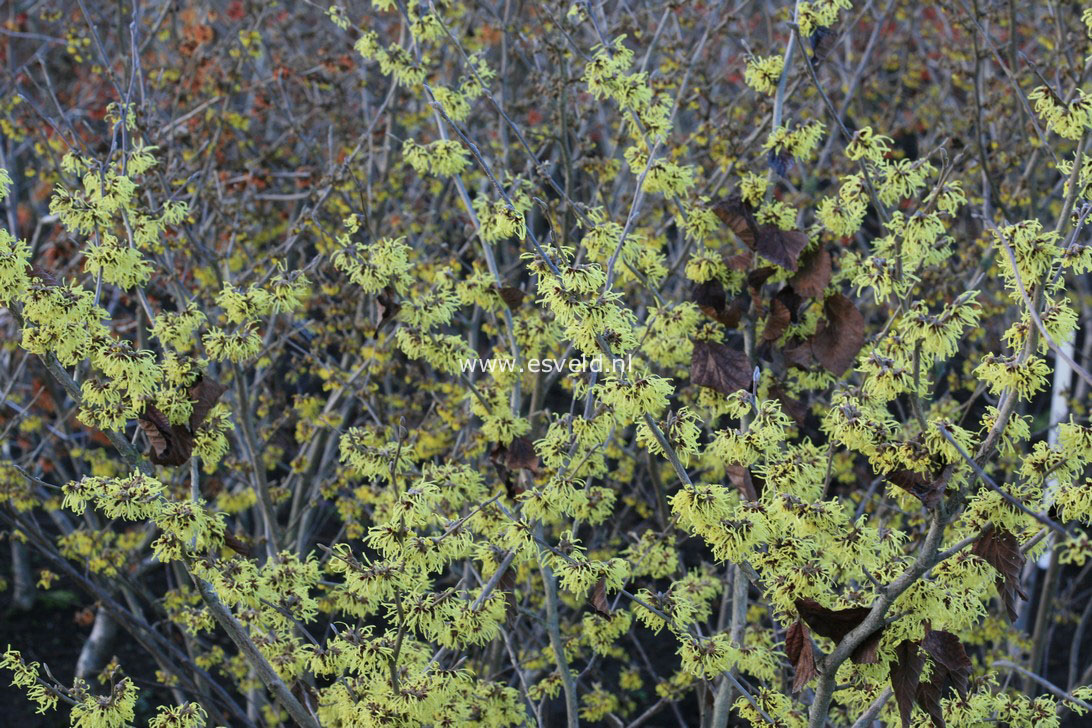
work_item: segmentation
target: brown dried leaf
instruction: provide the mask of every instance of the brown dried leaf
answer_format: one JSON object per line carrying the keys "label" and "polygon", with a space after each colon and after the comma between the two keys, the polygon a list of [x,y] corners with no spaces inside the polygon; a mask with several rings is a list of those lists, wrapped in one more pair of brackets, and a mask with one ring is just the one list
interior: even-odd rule
{"label": "brown dried leaf", "polygon": [[751,267],[753,260],[753,253],[741,253],[722,257],[725,263],[731,270],[738,272],[745,272]]}
{"label": "brown dried leaf", "polygon": [[921,643],[922,648],[933,660],[931,679],[926,683],[919,683],[917,691],[917,702],[931,718],[935,728],[945,728],[941,700],[949,689],[954,689],[960,696],[966,696],[968,690],[971,663],[958,637],[950,632],[928,630]]}
{"label": "brown dried leaf", "polygon": [[802,691],[808,681],[817,675],[813,645],[808,627],[798,619],[786,630],[785,645],[786,654],[794,668],[794,676],[792,690],[794,694]]}
{"label": "brown dried leaf", "polygon": [[917,689],[916,698],[919,705],[931,718],[935,728],[946,728],[941,701],[943,694],[943,688],[935,674],[929,682],[920,682]]}
{"label": "brown dried leaf", "polygon": [[838,36],[836,32],[826,27],[817,27],[809,39],[809,44],[812,49],[812,61],[815,68],[818,69],[834,47]]}
{"label": "brown dried leaf", "polygon": [[538,472],[540,463],[532,441],[526,437],[517,437],[510,442],[506,449],[504,458],[506,467],[511,470],[527,469],[534,473]]}
{"label": "brown dried leaf", "polygon": [[784,177],[795,165],[795,159],[788,150],[783,149],[780,151],[770,150],[767,155],[767,161],[769,168],[773,170],[778,176]]}
{"label": "brown dried leaf", "polygon": [[517,575],[516,570],[509,565],[501,576],[498,583],[497,590],[504,592],[509,592],[513,591],[517,583],[516,578]]}
{"label": "brown dried leaf", "polygon": [[507,496],[513,500],[521,493],[525,490],[513,472],[507,467],[506,462],[507,448],[498,443],[494,445],[490,453],[490,460],[494,467],[500,480],[504,483]]}
{"label": "brown dried leaf", "polygon": [[517,287],[508,286],[500,287],[495,287],[498,293],[508,308],[515,311],[522,303],[527,294]]}
{"label": "brown dried leaf", "polygon": [[726,469],[729,480],[732,484],[738,490],[745,500],[753,502],[758,501],[758,491],[757,491],[749,469],[739,465],[728,465]]}
{"label": "brown dried leaf", "polygon": [[787,628],[785,636],[785,652],[791,663],[795,664],[805,649],[805,645],[810,639],[810,633],[807,627],[802,621],[798,619]]}
{"label": "brown dried leaf", "polygon": [[540,462],[531,440],[525,437],[516,438],[508,445],[495,444],[490,453],[490,459],[495,468],[500,479],[504,484],[508,497],[514,499],[525,490],[518,473],[519,469],[526,469],[537,474],[540,466]]}
{"label": "brown dried leaf", "polygon": [[195,432],[205,419],[222,394],[226,391],[226,387],[210,377],[202,375],[194,385],[190,387],[189,392],[190,399],[194,402],[189,421],[190,432]]}
{"label": "brown dried leaf", "polygon": [[773,225],[763,225],[758,229],[755,246],[757,253],[766,259],[788,270],[796,270],[799,255],[808,244],[808,237],[804,232],[797,230],[784,231]]}
{"label": "brown dried leaf", "polygon": [[146,405],[144,412],[138,416],[138,425],[148,438],[150,446],[148,456],[154,464],[175,466],[185,464],[192,454],[194,446],[193,436],[185,426],[170,424],[166,416],[152,405]]}
{"label": "brown dried leaf", "polygon": [[805,254],[800,260],[798,272],[790,281],[790,285],[800,296],[815,298],[821,296],[830,282],[832,275],[832,263],[830,254],[826,248],[820,247]]}
{"label": "brown dried leaf", "polygon": [[746,355],[717,342],[695,341],[691,361],[691,379],[696,385],[708,387],[727,395],[741,389],[747,390],[751,387],[752,372],[750,363]]}
{"label": "brown dried leaf", "polygon": [[928,478],[918,472],[906,469],[900,469],[885,475],[886,480],[900,488],[909,492],[920,500],[927,509],[934,509],[940,502],[944,493],[944,481]]}
{"label": "brown dried leaf", "polygon": [[42,266],[36,264],[31,266],[30,275],[31,277],[35,277],[42,281],[43,284],[49,286],[60,286],[61,284],[53,273]]}
{"label": "brown dried leaf", "polygon": [[391,286],[387,286],[377,294],[376,299],[377,319],[375,323],[376,332],[394,318],[400,310],[401,306],[395,299],[395,292]]}
{"label": "brown dried leaf", "polygon": [[791,323],[791,314],[789,308],[780,300],[776,298],[771,301],[770,309],[763,332],[762,337],[762,341],[775,341],[781,337]]}
{"label": "brown dried leaf", "polygon": [[838,610],[834,610],[824,607],[814,600],[809,598],[795,600],[795,605],[801,618],[818,634],[838,642],[847,634],[861,623],[869,613],[870,609],[866,607],[854,607]]}
{"label": "brown dried leaf", "polygon": [[748,272],[746,277],[747,293],[750,297],[751,301],[757,312],[765,307],[762,292],[762,287],[766,282],[778,269],[773,266],[763,266]]}
{"label": "brown dried leaf", "polygon": [[815,359],[812,350],[810,341],[801,341],[793,339],[794,344],[785,346],[782,351],[785,361],[804,369],[810,369],[815,363]]}
{"label": "brown dried leaf", "polygon": [[1020,578],[1026,558],[1020,549],[1020,545],[1014,534],[1006,530],[994,527],[982,534],[972,549],[972,553],[984,559],[1000,573],[995,582],[1010,621],[1015,621],[1018,615],[1016,608],[1017,597],[1028,598],[1020,583]]}
{"label": "brown dried leaf", "polygon": [[[795,603],[800,617],[818,634],[839,642],[865,619],[872,610],[867,607],[854,607],[838,610],[828,609],[812,599],[796,599]],[[876,651],[884,627],[880,627],[859,645],[851,655],[851,659],[857,664],[873,663],[877,661]]]}
{"label": "brown dried leaf", "polygon": [[727,302],[727,297],[722,285],[718,280],[715,279],[696,285],[693,292],[693,300],[706,315],[729,328],[736,328],[747,306],[747,299],[743,296],[737,296],[731,302]]}
{"label": "brown dried leaf", "polygon": [[[156,456],[161,456],[168,448],[168,440],[169,426],[163,429],[156,423],[156,419],[152,417],[151,413],[148,411],[138,418],[137,424],[147,437],[152,453]],[[153,410],[155,408],[149,407],[148,410]]]}
{"label": "brown dried leaf", "polygon": [[728,304],[726,309],[722,315],[716,319],[726,327],[730,329],[738,327],[743,316],[747,311],[749,307],[749,302],[747,297],[741,294],[732,299]]}
{"label": "brown dried leaf", "polygon": [[874,664],[878,662],[878,649],[883,630],[881,628],[867,637],[851,654],[851,660],[857,664]]}
{"label": "brown dried leaf", "polygon": [[812,353],[821,365],[836,376],[841,376],[854,362],[858,353],[865,342],[865,321],[853,302],[841,293],[836,293],[825,300],[824,309],[826,318],[820,322],[815,334],[810,338]]}
{"label": "brown dried leaf", "polygon": [[778,291],[774,298],[782,303],[788,310],[790,314],[790,321],[794,323],[799,320],[798,313],[803,300],[790,286],[785,286]]}
{"label": "brown dried leaf", "polygon": [[917,644],[909,640],[904,640],[895,648],[895,658],[890,665],[890,677],[892,689],[898,708],[903,728],[909,728],[913,704],[917,696],[920,680],[920,676],[925,663],[925,656],[918,648]]}
{"label": "brown dried leaf", "polygon": [[967,695],[972,664],[960,640],[954,633],[938,630],[928,630],[921,643],[921,647],[933,659],[933,678],[935,682],[938,677],[943,677],[944,687],[951,687],[962,696]]}
{"label": "brown dried leaf", "polygon": [[748,288],[752,290],[754,295],[758,296],[759,290],[766,281],[778,271],[775,266],[762,266],[747,273],[746,281]]}
{"label": "brown dried leaf", "polygon": [[693,300],[708,316],[715,318],[725,309],[727,302],[726,294],[720,281],[715,278],[696,285],[693,291]]}
{"label": "brown dried leaf", "polygon": [[750,205],[743,201],[740,195],[736,194],[714,203],[712,210],[741,240],[748,247],[754,249],[758,231],[758,227],[753,215]]}
{"label": "brown dried leaf", "polygon": [[610,616],[611,612],[609,604],[607,600],[605,588],[605,577],[601,577],[595,584],[592,592],[591,603],[596,612],[604,616]]}

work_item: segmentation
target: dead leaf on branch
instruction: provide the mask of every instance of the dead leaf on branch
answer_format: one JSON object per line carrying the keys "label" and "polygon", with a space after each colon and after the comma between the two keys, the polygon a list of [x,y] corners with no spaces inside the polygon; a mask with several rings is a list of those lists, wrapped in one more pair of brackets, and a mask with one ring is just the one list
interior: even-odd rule
{"label": "dead leaf on branch", "polygon": [[790,322],[795,323],[799,321],[799,313],[803,298],[790,286],[783,287],[775,294],[774,299],[780,302],[788,309],[790,316]]}
{"label": "dead leaf on branch", "polygon": [[[851,631],[860,625],[871,612],[870,607],[852,607],[838,610],[834,610],[824,607],[812,599],[796,599],[795,603],[799,615],[815,633],[833,640],[838,644]],[[851,654],[851,659],[858,664],[873,663],[877,661],[876,651],[884,628],[881,627],[869,635]]]}
{"label": "dead leaf on branch", "polygon": [[706,315],[729,328],[735,328],[746,311],[748,303],[745,296],[736,296],[730,303],[721,283],[714,279],[697,285],[693,292],[693,300]]}
{"label": "dead leaf on branch", "polygon": [[788,270],[796,270],[799,255],[808,244],[808,237],[804,232],[797,230],[783,230],[773,225],[763,225],[758,230],[755,250],[764,258]]}
{"label": "dead leaf on branch", "polygon": [[770,169],[774,171],[779,177],[785,177],[789,171],[794,167],[796,161],[789,151],[784,149],[779,151],[771,149],[767,155],[767,163]]}
{"label": "dead leaf on branch", "polygon": [[884,479],[917,497],[927,509],[934,509],[940,502],[944,493],[944,483],[939,480],[935,480],[918,472],[906,469],[900,469],[887,474]]}
{"label": "dead leaf on branch", "polygon": [[775,341],[781,337],[791,323],[791,314],[789,309],[782,300],[775,298],[771,301],[770,309],[762,336],[762,341]]}
{"label": "dead leaf on branch", "polygon": [[970,674],[972,665],[959,638],[952,633],[936,630],[928,630],[921,643],[921,648],[932,660],[932,674],[929,682],[918,684],[917,702],[930,717],[935,728],[946,728],[941,701],[951,688],[964,698],[968,692]]}
{"label": "dead leaf on branch", "polygon": [[150,448],[147,454],[154,464],[176,466],[185,464],[191,456],[194,446],[193,436],[187,426],[168,423],[168,418],[153,405],[146,405],[145,410],[138,418],[137,424],[145,434],[149,442]]}
{"label": "dead leaf on branch", "polygon": [[[950,689],[965,697],[968,691],[971,662],[959,638],[952,633],[931,629],[926,625],[926,634],[920,642],[902,641],[895,649],[895,656],[889,671],[892,689],[899,711],[902,727],[909,728],[913,705],[915,701],[930,718],[935,728],[946,728],[941,702]],[[932,660],[931,676],[928,682],[920,682],[921,675],[927,656]]]}
{"label": "dead leaf on branch", "polygon": [[925,656],[919,649],[917,643],[904,639],[895,649],[895,657],[890,666],[890,677],[892,689],[898,708],[903,728],[909,728],[913,705],[917,697],[921,673],[925,663]]}
{"label": "dead leaf on branch", "polygon": [[794,674],[792,693],[800,693],[808,681],[818,674],[815,663],[814,646],[807,626],[802,621],[797,620],[786,630],[785,645],[786,654],[793,666]]}
{"label": "dead leaf on branch", "polygon": [[930,680],[929,682],[919,682],[915,698],[918,704],[927,715],[929,715],[935,728],[947,728],[943,715],[943,709],[940,701],[943,696],[941,690],[934,681]]}
{"label": "dead leaf on branch", "polygon": [[227,389],[216,380],[203,376],[189,389],[190,399],[194,402],[189,421],[189,425],[192,432],[196,432],[218,400]]}
{"label": "dead leaf on branch", "polygon": [[752,382],[752,370],[748,359],[744,353],[733,350],[721,343],[706,341],[694,341],[691,363],[691,380],[697,385],[711,388],[726,395],[741,389],[749,390]]}
{"label": "dead leaf on branch", "polygon": [[709,316],[714,318],[725,309],[727,301],[726,293],[720,281],[713,277],[713,279],[697,284],[693,291],[693,299],[697,306]]}
{"label": "dead leaf on branch", "polygon": [[490,459],[497,471],[500,478],[505,484],[509,498],[514,498],[525,490],[520,482],[518,471],[522,469],[528,470],[534,474],[539,473],[540,461],[534,448],[533,442],[528,437],[516,437],[507,445],[496,444],[490,453]]}
{"label": "dead leaf on branch", "polygon": [[512,440],[507,447],[505,455],[505,465],[512,470],[526,469],[536,474],[539,469],[539,459],[532,441],[526,437],[517,437]]}
{"label": "dead leaf on branch", "polygon": [[838,33],[826,27],[817,27],[809,39],[809,44],[813,52],[811,58],[814,66],[817,70],[830,52],[835,47],[838,37]]}
{"label": "dead leaf on branch", "polygon": [[386,286],[376,297],[376,304],[377,318],[374,323],[374,327],[376,332],[389,322],[392,321],[401,309],[401,304],[395,300],[395,290],[390,286]]}
{"label": "dead leaf on branch", "polygon": [[495,286],[499,296],[510,310],[515,310],[521,305],[527,293],[518,288],[510,286],[501,287]]}
{"label": "dead leaf on branch", "polygon": [[808,237],[804,232],[797,230],[782,230],[775,225],[765,224],[759,225],[749,204],[737,194],[714,203],[712,208],[714,213],[737,235],[744,244],[767,260],[789,270],[796,270],[799,256],[808,243]]}
{"label": "dead leaf on branch", "polygon": [[252,550],[249,545],[229,532],[225,532],[223,537],[225,545],[227,546],[237,553],[248,557],[252,555]]}
{"label": "dead leaf on branch", "polygon": [[953,688],[961,695],[966,695],[969,687],[969,680],[972,664],[959,638],[954,634],[946,631],[929,629],[922,641],[921,646],[934,661],[934,676],[938,671],[937,667],[942,667],[946,673],[945,677]]}
{"label": "dead leaf on branch", "polygon": [[31,277],[38,278],[45,286],[60,287],[61,283],[56,277],[53,272],[40,265],[32,265],[29,272]]}
{"label": "dead leaf on branch", "polygon": [[751,303],[757,312],[765,308],[764,299],[762,288],[766,281],[777,272],[776,266],[763,266],[749,271],[746,276],[746,293],[749,297]]}
{"label": "dead leaf on branch", "polygon": [[153,405],[147,404],[136,422],[148,439],[150,447],[148,455],[152,462],[159,465],[179,466],[189,461],[194,448],[194,435],[226,388],[217,381],[202,375],[188,391],[189,397],[193,404],[188,425],[171,424],[166,416]]}
{"label": "dead leaf on branch", "polygon": [[826,299],[824,303],[825,318],[821,321],[815,333],[810,339],[812,353],[822,366],[837,376],[841,376],[854,362],[865,341],[865,320],[852,301],[841,293],[836,293]]}
{"label": "dead leaf on branch", "polygon": [[822,296],[832,277],[832,262],[830,254],[825,247],[819,247],[803,256],[800,260],[798,271],[794,277],[789,281],[790,285],[800,296],[814,298]]}
{"label": "dead leaf on branch", "polygon": [[753,253],[742,253],[722,256],[725,264],[732,270],[738,272],[745,272],[749,270],[753,264],[754,258]]}
{"label": "dead leaf on branch", "polygon": [[804,369],[809,369],[815,364],[815,360],[812,350],[810,340],[802,341],[794,337],[791,345],[786,345],[782,350],[783,359],[788,363]]}
{"label": "dead leaf on branch", "polygon": [[753,215],[750,205],[743,201],[740,195],[737,194],[720,200],[713,205],[712,209],[719,219],[733,231],[748,248],[754,249],[757,232],[757,222]]}
{"label": "dead leaf on branch", "polygon": [[603,616],[609,617],[611,613],[610,607],[606,596],[605,577],[601,577],[594,586],[592,592],[591,603],[596,612]]}
{"label": "dead leaf on branch", "polygon": [[999,574],[996,580],[997,589],[1009,619],[1014,622],[1018,615],[1016,608],[1017,598],[1028,599],[1020,583],[1020,577],[1026,560],[1015,535],[1006,530],[993,527],[982,534],[972,549],[972,553],[982,558],[997,570]]}
{"label": "dead leaf on branch", "polygon": [[505,569],[498,582],[497,590],[504,594],[505,602],[506,620],[506,624],[509,628],[513,626],[518,616],[518,603],[515,594],[515,589],[517,582],[517,576],[516,569],[509,564]]}
{"label": "dead leaf on branch", "polygon": [[746,284],[752,295],[755,299],[760,299],[760,289],[766,282],[770,278],[777,272],[777,268],[773,266],[761,266],[748,272],[746,278]]}
{"label": "dead leaf on branch", "polygon": [[726,472],[730,483],[738,490],[745,500],[752,502],[758,501],[759,492],[753,479],[749,469],[739,465],[727,465]]}

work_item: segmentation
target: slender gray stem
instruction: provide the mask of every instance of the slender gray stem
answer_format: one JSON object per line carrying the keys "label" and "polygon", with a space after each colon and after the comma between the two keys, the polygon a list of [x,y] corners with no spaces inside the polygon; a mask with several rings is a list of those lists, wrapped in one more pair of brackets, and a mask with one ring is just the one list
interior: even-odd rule
{"label": "slender gray stem", "polygon": [[230,639],[246,657],[262,681],[298,725],[304,728],[321,728],[317,719],[307,711],[291,692],[257,647],[244,628],[219,599],[214,589],[201,578],[194,576],[196,586],[214,618],[227,633]]}

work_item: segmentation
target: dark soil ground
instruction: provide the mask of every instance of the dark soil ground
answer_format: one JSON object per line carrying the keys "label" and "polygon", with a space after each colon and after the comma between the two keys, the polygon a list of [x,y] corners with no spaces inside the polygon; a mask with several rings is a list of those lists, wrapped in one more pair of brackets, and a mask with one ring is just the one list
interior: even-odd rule
{"label": "dark soil ground", "polygon": [[[32,611],[17,611],[10,608],[11,590],[0,595],[0,650],[11,648],[19,650],[26,661],[42,663],[61,682],[71,684],[79,652],[91,629],[85,609],[93,606],[93,602],[64,579],[58,579],[49,591],[40,591]],[[45,714],[34,713],[36,706],[28,700],[22,690],[10,686],[11,674],[5,670],[0,672],[0,728],[67,728],[69,724],[69,708],[60,702],[57,709]],[[136,706],[136,726],[143,726],[154,713],[154,705],[169,701],[169,695],[158,695],[159,690],[147,684],[155,678],[155,663],[120,630],[109,655],[116,655],[125,672],[141,689],[141,697]],[[11,574],[3,573],[10,583]]]}
{"label": "dark soil ground", "polygon": [[[91,628],[79,628],[74,618],[80,608],[72,605],[50,607],[37,603],[31,612],[6,611],[0,622],[0,647],[19,649],[26,660],[44,663],[60,681],[72,676],[80,646]],[[29,702],[21,689],[10,687],[10,673],[5,672],[0,678],[0,725],[30,728],[48,728],[69,726],[68,712],[61,709],[45,715],[34,713],[35,706]]]}

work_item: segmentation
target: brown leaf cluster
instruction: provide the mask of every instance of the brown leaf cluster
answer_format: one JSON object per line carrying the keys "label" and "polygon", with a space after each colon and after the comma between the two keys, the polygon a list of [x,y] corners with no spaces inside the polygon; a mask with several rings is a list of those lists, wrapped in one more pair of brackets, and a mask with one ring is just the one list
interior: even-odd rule
{"label": "brown leaf cluster", "polygon": [[194,436],[197,430],[225,390],[224,386],[209,377],[202,376],[190,388],[188,392],[193,405],[188,424],[172,424],[164,414],[153,405],[147,404],[138,419],[138,425],[145,434],[149,443],[148,457],[156,464],[161,465],[177,466],[185,464],[191,458],[194,447]]}

